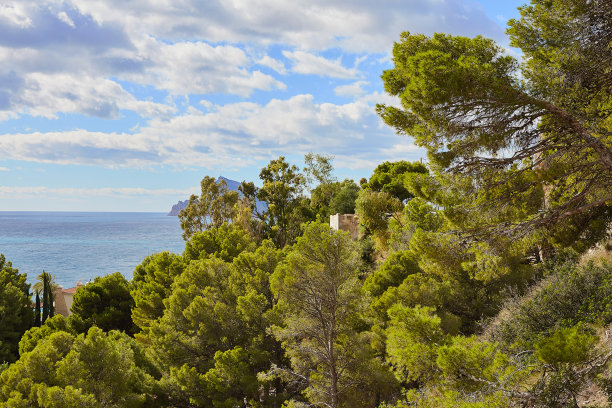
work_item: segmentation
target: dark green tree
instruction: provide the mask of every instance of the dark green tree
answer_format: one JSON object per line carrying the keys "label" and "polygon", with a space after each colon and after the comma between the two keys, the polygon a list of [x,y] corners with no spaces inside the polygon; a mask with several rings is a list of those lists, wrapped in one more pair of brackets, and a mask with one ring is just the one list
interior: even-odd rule
{"label": "dark green tree", "polygon": [[33,288],[36,293],[42,293],[42,318],[41,322],[44,323],[47,318],[54,316],[54,293],[58,286],[55,282],[55,277],[49,273],[44,271],[38,276],[38,282],[34,284]]}
{"label": "dark green tree", "polygon": [[339,188],[332,198],[330,204],[330,210],[329,208],[330,215],[338,213],[341,214],[354,214],[355,212],[356,202],[360,188],[353,180],[347,179],[340,183],[339,184]]}
{"label": "dark green tree", "polygon": [[38,292],[36,292],[35,305],[35,309],[34,314],[35,312],[34,322],[34,326],[36,327],[40,327],[42,323],[41,318],[41,309],[40,311],[41,306],[40,297]]}
{"label": "dark green tree", "polygon": [[136,267],[132,281],[131,294],[135,304],[132,313],[132,321],[140,328],[141,332],[134,335],[138,340],[147,343],[149,330],[152,323],[163,315],[165,309],[164,300],[171,295],[171,286],[176,276],[180,275],[186,267],[184,258],[178,255],[167,252],[161,252],[146,257],[141,264]]}
{"label": "dark green tree", "polygon": [[163,371],[168,374],[164,380],[176,406],[240,406],[246,402],[249,406],[280,407],[286,397],[284,382],[258,378],[258,373],[268,371],[272,364],[282,364],[284,357],[281,347],[268,332],[268,326],[280,322],[273,308],[276,302],[269,287],[268,278],[282,257],[282,252],[270,241],[266,241],[254,252],[242,252],[230,263],[214,257],[192,261],[181,275],[177,276],[172,286],[172,293],[165,302],[166,306],[163,316],[150,327],[151,352]]}
{"label": "dark green tree", "polygon": [[79,288],[74,295],[71,309],[72,313],[70,317],[72,326],[79,332],[86,332],[91,326],[96,326],[105,331],[119,330],[131,335],[135,334],[136,329],[131,316],[134,303],[128,283],[121,273],[117,272],[103,277],[97,277],[90,283]]}
{"label": "dark green tree", "polygon": [[29,290],[29,284],[26,283],[26,275],[19,273],[18,269],[12,267],[11,262],[7,261],[3,254],[0,254],[0,362],[14,362],[18,357],[18,344],[20,339],[24,332],[32,326],[33,320]]}

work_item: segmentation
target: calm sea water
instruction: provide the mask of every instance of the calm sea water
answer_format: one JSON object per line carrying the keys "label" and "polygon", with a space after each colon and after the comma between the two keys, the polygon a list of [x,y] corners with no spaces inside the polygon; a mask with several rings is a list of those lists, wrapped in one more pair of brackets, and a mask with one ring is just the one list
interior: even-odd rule
{"label": "calm sea water", "polygon": [[168,216],[164,213],[94,213],[72,212],[0,212],[0,252],[21,272],[27,273],[29,283],[33,283],[43,269],[56,277],[56,282],[65,288],[74,286],[79,279],[84,283],[96,277],[119,271],[128,279],[132,278],[134,269],[148,255],[163,251],[182,253],[184,246],[178,217]]}

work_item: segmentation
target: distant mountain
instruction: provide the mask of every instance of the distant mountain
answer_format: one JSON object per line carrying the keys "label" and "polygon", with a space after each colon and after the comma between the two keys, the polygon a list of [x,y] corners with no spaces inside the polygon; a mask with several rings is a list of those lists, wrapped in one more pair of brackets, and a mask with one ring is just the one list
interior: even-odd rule
{"label": "distant mountain", "polygon": [[[187,206],[189,200],[185,200],[183,201],[179,201],[177,204],[173,205],[167,216],[178,216],[179,212]],[[239,191],[238,188],[241,183],[221,176],[216,180],[217,184],[221,179],[225,181],[229,190],[235,191]],[[258,211],[260,212],[266,209],[267,205],[265,202],[257,200],[256,206]]]}
{"label": "distant mountain", "polygon": [[179,212],[184,209],[187,205],[188,204],[188,200],[183,200],[185,201],[179,201],[177,204],[173,205],[170,211],[167,215],[170,216],[178,216]]}
{"label": "distant mountain", "polygon": [[234,191],[238,191],[238,187],[239,187],[241,183],[224,177],[222,176],[221,176],[215,181],[218,183],[222,180],[223,180],[226,182],[228,189]]}

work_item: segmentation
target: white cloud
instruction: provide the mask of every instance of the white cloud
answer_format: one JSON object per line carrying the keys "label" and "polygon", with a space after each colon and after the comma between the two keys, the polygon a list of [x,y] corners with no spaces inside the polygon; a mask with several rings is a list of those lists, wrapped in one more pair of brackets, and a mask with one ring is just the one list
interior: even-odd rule
{"label": "white cloud", "polygon": [[356,70],[343,67],[340,58],[334,61],[329,60],[323,57],[314,55],[303,51],[283,51],[283,55],[287,58],[291,60],[293,64],[292,68],[292,72],[302,74],[310,74],[335,78],[354,78],[356,75]]}
{"label": "white cloud", "polygon": [[[169,42],[148,33],[133,33],[128,37],[127,28],[121,25],[122,21],[95,21],[91,15],[80,12],[68,2],[33,2],[25,0],[19,4],[0,6],[0,20],[9,18],[12,24],[0,24],[0,116],[0,120],[8,118],[6,112],[54,117],[59,113],[75,113],[110,118],[117,117],[119,109],[134,110],[142,116],[149,117],[168,112],[173,108],[138,100],[124,90],[119,91],[118,80],[149,86],[176,95],[219,93],[232,94],[247,97],[255,90],[285,90],[285,84],[254,68],[255,64],[251,56],[237,46],[227,45],[212,46],[202,40]],[[263,59],[264,63],[272,63],[272,59]]]}
{"label": "white cloud", "polygon": [[28,27],[32,25],[32,20],[28,17],[27,12],[24,6],[16,2],[10,3],[0,4],[0,19],[4,20],[11,24],[15,25],[20,28],[24,28]]}
{"label": "white cloud", "polygon": [[147,62],[144,75],[138,72],[124,76],[135,82],[153,85],[157,88],[166,90],[173,94],[193,94],[226,93],[248,96],[256,89],[262,90],[285,89],[285,84],[257,70],[253,71],[249,69],[252,62],[248,55],[240,48],[232,46],[212,46],[203,42],[181,42],[173,44],[168,44],[148,38],[137,43],[140,48],[142,55]]}
{"label": "white cloud", "polygon": [[10,171],[10,169],[6,167],[0,167],[0,171]]}
{"label": "white cloud", "polygon": [[65,23],[71,27],[74,28],[76,27],[75,24],[65,11],[62,11],[57,14],[57,16],[58,18]]}
{"label": "white cloud", "polygon": [[382,52],[389,51],[393,41],[397,40],[401,31],[422,32],[428,34],[435,32],[448,32],[472,36],[480,33],[502,39],[503,31],[496,22],[489,18],[482,7],[474,0],[433,0],[374,2],[367,0],[313,0],[306,2],[290,2],[274,0],[237,0],[222,2],[203,2],[196,0],[186,0],[179,2],[162,2],[154,0],[140,0],[136,1],[112,0],[89,2],[72,1],[83,13],[91,13],[98,22],[119,22],[133,32],[151,33],[158,37],[179,40],[187,38],[205,38],[211,42],[275,44],[286,44],[303,49],[316,50],[338,47],[351,52]]}
{"label": "white cloud", "polygon": [[26,113],[35,116],[43,116],[49,118],[55,118],[58,112],[80,113],[85,115],[106,118],[117,118],[121,110],[132,110],[146,117],[167,117],[177,111],[174,106],[139,100],[126,91],[117,83],[109,79],[85,76],[77,76],[66,74],[54,74],[32,73],[25,77],[23,86],[12,100],[14,111]]}
{"label": "white cloud", "polygon": [[374,98],[370,94],[347,104],[315,103],[312,95],[302,94],[284,100],[274,99],[265,104],[243,102],[224,105],[211,105],[206,113],[196,110],[168,119],[152,119],[148,125],[138,128],[134,134],[76,131],[0,135],[0,158],[7,159],[73,164],[140,167],[155,164],[167,164],[180,167],[198,166],[211,167],[231,164],[236,167],[243,167],[258,161],[284,154],[303,154],[310,151],[323,151],[333,155],[372,160],[388,155],[387,149],[397,151],[397,143],[409,144],[410,140],[395,135],[392,129],[382,125],[369,100]]}
{"label": "white cloud", "polygon": [[366,93],[363,87],[370,83],[366,81],[357,81],[350,84],[338,86],[339,87],[334,88],[334,93],[340,96],[347,96],[356,98]]}
{"label": "white cloud", "polygon": [[272,69],[280,74],[285,75],[287,72],[285,66],[283,62],[275,59],[267,55],[266,55],[258,60],[257,59],[257,64],[264,66],[265,66]]}
{"label": "white cloud", "polygon": [[[74,0],[19,0],[0,4],[0,76],[12,71],[19,83],[6,91],[0,77],[0,121],[7,118],[7,112],[30,113],[51,117],[61,112],[81,113],[116,118],[116,109],[136,109],[140,115],[157,115],[169,109],[142,101],[126,103],[124,92],[101,92],[100,87],[116,81],[125,81],[155,88],[176,95],[221,93],[249,97],[255,90],[272,91],[287,89],[287,84],[259,70],[258,66],[267,66],[283,76],[288,72],[283,62],[264,54],[270,46],[285,48],[284,56],[291,61],[293,74],[318,75],[334,78],[356,78],[359,57],[352,68],[343,67],[341,60],[328,60],[317,53],[330,48],[361,54],[365,52],[388,53],[402,31],[433,33],[439,31],[467,35],[482,34],[502,38],[503,32],[496,22],[487,17],[482,7],[472,0],[432,0],[378,3],[365,0],[314,0],[307,2],[286,2],[275,0],[234,0],[230,2],[204,2],[193,0],[174,2],[151,0],[105,0],[85,2]],[[59,96],[57,88],[43,89],[53,81],[42,81],[35,76],[47,75],[51,78],[70,78],[72,84],[64,92],[80,95],[76,100]],[[359,94],[359,89],[337,88],[337,92]],[[37,95],[50,97],[39,104],[33,102]],[[25,89],[33,98],[24,98],[21,91],[26,84],[31,86]]]}

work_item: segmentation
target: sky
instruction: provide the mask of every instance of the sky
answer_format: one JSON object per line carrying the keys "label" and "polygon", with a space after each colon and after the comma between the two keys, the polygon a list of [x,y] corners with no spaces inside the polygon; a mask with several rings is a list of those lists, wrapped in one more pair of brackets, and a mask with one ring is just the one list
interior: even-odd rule
{"label": "sky", "polygon": [[518,16],[517,8],[525,1],[505,0],[311,0],[300,2],[284,0],[18,0],[0,0],[0,211],[168,211],[175,202],[199,191],[199,182],[205,175],[258,182],[259,171],[272,159],[282,156],[302,168],[304,153],[332,154],[338,179],[368,177],[382,161],[419,160],[426,155],[409,137],[396,135],[375,113],[376,103],[395,104],[399,101],[385,94],[380,74],[392,67],[391,50],[403,30],[430,35],[437,32],[468,36],[483,35],[493,39],[513,53],[504,34],[507,20]]}

